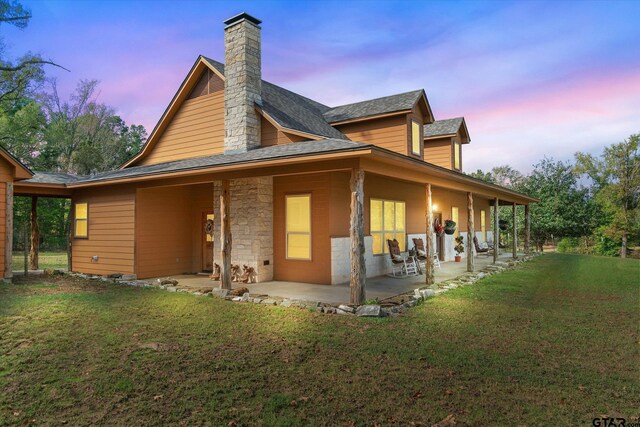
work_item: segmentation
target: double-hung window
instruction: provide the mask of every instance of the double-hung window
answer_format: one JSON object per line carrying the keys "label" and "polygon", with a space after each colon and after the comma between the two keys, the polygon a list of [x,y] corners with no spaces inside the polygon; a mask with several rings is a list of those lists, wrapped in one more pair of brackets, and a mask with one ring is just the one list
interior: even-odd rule
{"label": "double-hung window", "polygon": [[486,241],[486,212],[485,210],[481,210],[480,214],[481,224],[481,241],[484,242]]}
{"label": "double-hung window", "polygon": [[74,238],[88,238],[88,203],[76,203],[74,209]]}
{"label": "double-hung window", "polygon": [[406,231],[405,202],[376,199],[371,199],[370,204],[370,232],[373,239],[373,254],[381,254],[388,253],[388,249],[387,240],[397,239],[401,251],[406,251]]}

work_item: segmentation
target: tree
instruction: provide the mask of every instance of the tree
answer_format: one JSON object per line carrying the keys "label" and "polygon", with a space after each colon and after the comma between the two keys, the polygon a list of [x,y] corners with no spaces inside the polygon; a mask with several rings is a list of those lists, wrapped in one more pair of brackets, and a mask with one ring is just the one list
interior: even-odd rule
{"label": "tree", "polygon": [[520,182],[516,189],[541,200],[531,205],[531,232],[532,238],[538,249],[542,251],[542,246],[547,240],[552,238],[585,236],[591,234],[596,225],[595,221],[598,217],[595,207],[589,197],[588,191],[578,186],[577,179],[573,172],[573,167],[570,163],[557,162],[552,159],[545,158],[534,166],[532,173]]}
{"label": "tree", "polygon": [[634,134],[621,143],[615,144],[605,148],[601,157],[597,158],[589,154],[581,153],[576,153],[576,172],[589,175],[594,184],[595,200],[608,216],[609,220],[605,228],[605,232],[620,239],[620,254],[622,258],[626,257],[629,236],[636,237],[640,230],[640,154],[639,150],[640,140],[640,134]]}
{"label": "tree", "polygon": [[523,180],[525,175],[508,165],[496,166],[489,172],[485,172],[479,169],[475,172],[470,173],[469,175],[477,179],[509,188],[516,188]]}

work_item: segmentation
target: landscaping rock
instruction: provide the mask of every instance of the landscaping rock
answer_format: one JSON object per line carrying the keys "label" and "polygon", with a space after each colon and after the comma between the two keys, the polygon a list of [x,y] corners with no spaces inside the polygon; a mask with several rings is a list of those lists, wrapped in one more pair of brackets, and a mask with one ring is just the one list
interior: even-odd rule
{"label": "landscaping rock", "polygon": [[174,286],[178,285],[178,281],[174,279],[163,279],[160,284],[163,285],[167,285]]}
{"label": "landscaping rock", "polygon": [[172,292],[177,292],[177,288],[172,286],[167,286],[166,289],[167,291]]}
{"label": "landscaping rock", "polygon": [[229,293],[229,295],[236,296],[241,296],[250,291],[245,287],[241,287],[231,290]]}
{"label": "landscaping rock", "polygon": [[355,309],[353,307],[346,305],[342,304],[338,306],[338,310],[339,309],[348,313],[354,313]]}
{"label": "landscaping rock", "polygon": [[419,291],[424,299],[426,299],[435,296],[435,291],[431,289],[423,289]]}
{"label": "landscaping rock", "polygon": [[242,298],[242,301],[249,301],[250,299],[250,295],[247,291],[241,298]]}
{"label": "landscaping rock", "polygon": [[381,317],[384,315],[382,310],[379,305],[363,305],[358,307],[356,311],[356,315],[362,317]]}
{"label": "landscaping rock", "polygon": [[211,293],[214,296],[221,297],[219,298],[224,298],[228,295],[229,291],[228,289],[214,288]]}
{"label": "landscaping rock", "polygon": [[274,305],[276,305],[276,301],[273,299],[265,299],[261,301],[261,304]]}
{"label": "landscaping rock", "polygon": [[137,278],[138,277],[134,274],[123,274],[120,278],[120,279],[125,280],[136,280]]}
{"label": "landscaping rock", "polygon": [[347,311],[340,308],[337,308],[335,312],[339,315],[350,315],[350,316],[354,315],[353,311]]}

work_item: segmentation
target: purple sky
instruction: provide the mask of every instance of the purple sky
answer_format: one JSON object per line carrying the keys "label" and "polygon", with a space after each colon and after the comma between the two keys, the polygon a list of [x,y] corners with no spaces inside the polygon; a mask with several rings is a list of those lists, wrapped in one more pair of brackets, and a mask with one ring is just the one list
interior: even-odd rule
{"label": "purple sky", "polygon": [[332,1],[44,1],[22,0],[34,15],[25,31],[2,25],[0,32],[12,56],[29,50],[40,53],[69,69],[70,73],[48,67],[48,75],[57,77],[62,95],[66,98],[80,79],[97,79],[101,82],[99,100],[113,106],[128,123],[143,124],[150,132],[199,54],[223,61],[223,20],[245,10],[263,21],[263,78],[331,106],[424,88],[437,119],[464,115],[473,141],[464,148],[464,168],[467,172],[508,164],[524,172],[545,155],[563,160],[572,158],[574,151],[600,152],[602,148],[640,130],[640,1],[517,1],[455,1]]}

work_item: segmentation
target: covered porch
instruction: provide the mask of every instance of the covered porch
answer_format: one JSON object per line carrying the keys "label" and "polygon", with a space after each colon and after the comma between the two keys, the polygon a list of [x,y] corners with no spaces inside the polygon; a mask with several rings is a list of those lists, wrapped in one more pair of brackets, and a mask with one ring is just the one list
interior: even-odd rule
{"label": "covered porch", "polygon": [[[307,283],[280,281],[269,281],[260,283],[245,284],[241,283],[235,284],[233,288],[242,287],[248,288],[251,295],[265,295],[293,300],[310,301],[334,304],[350,304],[350,286],[348,282],[337,285],[329,286]],[[384,275],[367,279],[366,286],[366,294],[368,299],[384,300],[425,286],[425,275],[410,276],[403,278],[395,278]],[[434,280],[437,284],[457,278],[468,272],[466,262],[442,262],[440,268],[436,268],[434,274]],[[211,288],[211,280],[206,276],[198,275],[171,276],[179,282],[178,287],[193,290],[207,290]],[[475,266],[478,271],[494,264],[493,256],[479,255],[475,257]],[[499,255],[498,262],[505,262],[513,259],[512,252]],[[518,253],[519,258],[525,253]]]}

